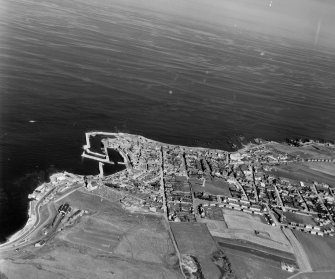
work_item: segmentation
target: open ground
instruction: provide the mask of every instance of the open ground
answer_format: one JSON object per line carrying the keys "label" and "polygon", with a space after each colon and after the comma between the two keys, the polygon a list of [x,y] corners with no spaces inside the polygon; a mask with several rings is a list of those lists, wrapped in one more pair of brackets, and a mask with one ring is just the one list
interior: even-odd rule
{"label": "open ground", "polygon": [[326,237],[322,238],[294,230],[293,232],[296,237],[303,247],[309,259],[313,271],[335,271],[335,239],[330,237]]}
{"label": "open ground", "polygon": [[218,247],[213,239],[210,234],[205,224],[201,223],[170,223],[171,229],[172,232],[177,244],[179,252],[182,254],[186,254],[191,255],[196,257],[200,264],[202,272],[205,278],[224,278],[222,273],[219,267],[214,263],[213,256],[215,253],[219,251]]}
{"label": "open ground", "polygon": [[287,223],[288,222],[293,222],[303,224],[307,224],[316,225],[316,224],[313,219],[312,216],[304,215],[305,214],[300,214],[292,212],[283,212],[284,216],[285,215]]}
{"label": "open ground", "polygon": [[83,216],[75,225],[66,228],[42,247],[38,248],[30,246],[7,255],[1,262],[1,271],[10,279],[22,278],[48,278],[52,279],[67,278],[182,278],[178,264],[178,260],[171,240],[161,217],[149,215],[132,214],[122,209],[117,201],[113,202],[96,196],[77,191],[60,202],[67,202],[72,206],[79,209],[88,210],[88,214]]}
{"label": "open ground", "polygon": [[192,178],[190,180],[193,192],[205,192],[209,194],[216,195],[222,195],[226,196],[231,197],[231,194],[229,188],[229,183],[224,180],[225,179],[219,178],[212,178],[206,179],[204,186],[203,188],[202,183],[202,181],[198,179]]}
{"label": "open ground", "polygon": [[262,257],[257,256],[252,253],[249,253],[238,250],[225,247],[223,250],[228,257],[232,265],[232,267],[238,278],[249,279],[284,279],[288,278],[291,274],[287,272],[282,270],[280,262],[270,259],[266,259]]}
{"label": "open ground", "polygon": [[325,172],[320,169],[309,163],[292,163],[288,165],[277,166],[270,172],[278,176],[287,178],[299,181],[310,182],[316,181],[328,184],[333,187],[335,187],[335,176]]}
{"label": "open ground", "polygon": [[283,234],[279,227],[273,227],[265,224],[259,216],[255,216],[250,214],[234,210],[223,209],[224,219],[227,228],[222,224],[220,224],[224,221],[211,221],[208,227],[212,235],[219,237],[235,239],[239,239],[251,242],[262,246],[266,246],[275,249],[287,252],[293,252],[292,248],[286,237]]}

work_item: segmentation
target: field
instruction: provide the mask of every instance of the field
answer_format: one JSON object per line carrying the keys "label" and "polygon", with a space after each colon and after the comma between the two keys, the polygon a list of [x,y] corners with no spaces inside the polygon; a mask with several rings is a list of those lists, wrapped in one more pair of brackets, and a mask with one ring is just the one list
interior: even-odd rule
{"label": "field", "polygon": [[323,272],[310,272],[306,273],[298,274],[293,278],[295,279],[334,279],[335,277],[335,271],[325,271]]}
{"label": "field", "polygon": [[317,271],[327,270],[331,270],[335,271],[335,238],[325,237],[324,238],[315,236],[305,233],[299,231],[293,230],[294,235],[296,236],[298,240],[302,245],[310,261],[312,268]]}
{"label": "field", "polygon": [[291,212],[283,212],[283,213],[286,217],[286,221],[289,222],[293,222],[297,223],[306,224],[316,225],[311,216],[303,215],[304,214],[299,214]]}
{"label": "field", "polygon": [[224,221],[210,220],[212,219],[203,218],[199,218],[198,222],[204,223],[206,224],[208,228],[212,235],[214,232],[218,234],[221,232],[222,232],[227,229],[227,226],[225,222]]}
{"label": "field", "polygon": [[202,273],[206,279],[223,278],[221,272],[217,265],[215,265],[212,259],[214,253],[218,251],[218,247],[217,247],[215,242],[211,236],[205,224],[201,223],[170,223],[171,229],[177,244],[179,250],[181,254],[187,254],[195,256],[198,260],[201,266]]}
{"label": "field", "polygon": [[221,208],[216,206],[212,207],[213,206],[207,206],[209,207],[204,207],[204,208],[206,219],[210,219],[215,220],[224,221],[223,213]]}
{"label": "field", "polygon": [[326,174],[333,176],[335,175],[335,165],[334,163],[320,162],[308,162],[303,164],[313,170]]}
{"label": "field", "polygon": [[74,243],[107,252],[113,252],[119,243],[119,241],[122,236],[122,231],[117,227],[119,226],[114,226],[108,222],[102,220],[95,217],[86,217],[85,215],[79,225],[69,231],[66,235],[62,235],[61,237],[69,242]]}
{"label": "field", "polygon": [[225,222],[228,228],[219,233],[215,230],[211,230],[210,227],[210,232],[215,236],[226,238],[239,239],[255,243],[259,245],[266,246],[283,251],[292,252],[291,246],[281,231],[279,227],[273,227],[263,223],[259,216],[255,216],[245,213],[238,211],[223,209],[224,217]]}
{"label": "field", "polygon": [[264,259],[266,258],[256,256],[251,253],[244,252],[229,248],[224,248],[223,250],[228,257],[232,265],[232,268],[238,278],[249,279],[283,279],[288,277],[293,274],[281,270],[281,265],[277,262],[270,259]]}
{"label": "field", "polygon": [[299,181],[309,182],[311,183],[314,181],[320,182],[328,184],[333,187],[335,187],[335,176],[333,175],[328,174],[323,171],[321,171],[321,168],[317,169],[314,164],[313,169],[309,167],[309,163],[303,163],[305,164],[297,163],[291,163],[293,164],[286,165],[282,165],[279,167],[275,167],[275,169],[271,171],[274,174],[281,177],[285,177],[291,179]]}
{"label": "field", "polygon": [[208,230],[206,225],[202,223],[175,223],[171,222],[170,224],[172,232],[176,240],[180,253],[185,254],[197,255],[200,256],[200,255],[204,256],[209,255],[216,251],[217,247]]}
{"label": "field", "polygon": [[90,211],[79,219],[75,225],[67,227],[41,248],[30,246],[16,252],[1,261],[1,270],[10,279],[22,278],[48,278],[52,279],[65,278],[143,278],[169,278],[178,279],[182,278],[174,248],[165,224],[162,218],[150,215],[132,214],[122,209],[117,201],[113,202],[91,195],[77,191],[63,199],[60,203],[69,202],[70,206]]}
{"label": "field", "polygon": [[250,242],[238,239],[227,239],[219,237],[214,237],[215,241],[222,247],[233,247],[238,250],[244,251],[250,251],[255,254],[259,254],[261,257],[268,258],[272,258],[277,261],[284,261],[288,263],[296,263],[295,257],[293,253],[291,253],[270,248],[270,247],[263,246]]}
{"label": "field", "polygon": [[206,190],[205,191],[211,194],[218,195],[222,195],[231,197],[230,191],[229,190],[229,186],[230,184],[224,180],[219,178],[214,178],[210,180],[206,180],[205,187]]}
{"label": "field", "polygon": [[229,190],[229,183],[222,179],[218,178],[214,178],[206,179],[205,183],[205,187],[202,187],[202,181],[191,177],[190,181],[192,188],[194,192],[205,192],[214,195],[222,195],[226,196],[231,197],[231,194]]}
{"label": "field", "polygon": [[230,209],[226,208],[222,208],[223,213],[225,218],[229,218],[227,219],[231,222],[231,226],[234,226],[235,222],[234,219],[236,216],[238,222],[241,220],[239,219],[243,219],[243,221],[247,223],[243,224],[239,224],[239,226],[243,226],[247,229],[250,228],[249,225],[253,226],[256,224],[260,223],[266,225],[264,224],[268,225],[267,224],[262,216],[258,215],[251,215],[251,214],[240,211]]}
{"label": "field", "polygon": [[[48,210],[47,205],[43,205],[40,209],[40,222],[43,223],[48,219],[49,215],[49,214]],[[56,215],[57,213],[57,208],[56,210],[55,206],[50,206],[51,209],[52,207],[52,211],[53,215]]]}
{"label": "field", "polygon": [[313,145],[298,147],[290,146],[285,144],[275,143],[270,143],[266,145],[270,147],[270,149],[271,149],[290,154],[291,155],[295,156],[299,155],[301,158],[306,159],[313,159],[311,158],[320,159],[320,158],[327,159],[333,159],[334,157],[333,152],[335,151],[331,148],[322,146],[318,146],[317,144]]}

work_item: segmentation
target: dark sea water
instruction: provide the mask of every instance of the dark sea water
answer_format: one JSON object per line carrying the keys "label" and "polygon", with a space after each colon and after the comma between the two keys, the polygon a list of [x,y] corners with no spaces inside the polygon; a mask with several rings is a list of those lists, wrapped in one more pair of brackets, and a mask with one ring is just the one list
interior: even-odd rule
{"label": "dark sea water", "polygon": [[0,241],[21,228],[27,220],[27,195],[53,171],[65,170],[82,174],[97,173],[97,164],[81,157],[84,133],[91,130],[118,131],[140,134],[153,139],[175,144],[205,146],[228,149],[242,136],[246,141],[256,137],[280,141],[296,137],[335,140],[335,55],[325,49],[308,47],[301,43],[277,37],[245,32],[226,26],[216,27],[170,15],[143,10],[127,5],[121,6],[109,1],[46,1],[20,0],[8,1],[2,5],[0,15],[0,149]]}

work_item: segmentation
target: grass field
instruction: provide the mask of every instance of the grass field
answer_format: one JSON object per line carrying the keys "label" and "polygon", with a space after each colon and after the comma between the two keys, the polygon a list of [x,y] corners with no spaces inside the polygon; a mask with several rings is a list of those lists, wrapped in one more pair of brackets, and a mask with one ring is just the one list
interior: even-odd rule
{"label": "grass field", "polygon": [[213,254],[219,250],[215,242],[208,231],[207,226],[203,223],[171,223],[170,224],[172,232],[174,236],[179,250],[181,254],[187,254],[195,256],[198,260],[200,264],[202,272],[205,278],[208,279],[224,278],[223,275],[218,267],[213,261]]}
{"label": "grass field", "polygon": [[[292,248],[290,244],[286,238],[283,234],[279,227],[273,227],[263,223],[261,219],[257,216],[252,215],[242,212],[223,209],[225,223],[227,224],[228,229],[224,230],[221,234],[215,234],[215,236],[219,236],[227,238],[240,239],[256,243],[257,244],[270,247],[277,250],[292,252]],[[261,233],[256,235],[255,231]]]}
{"label": "grass field", "polygon": [[335,165],[334,163],[320,162],[307,162],[303,164],[313,170],[326,174],[333,176],[335,175]]}
{"label": "grass field", "polygon": [[[40,223],[44,223],[48,218],[49,217],[49,213],[48,210],[47,205],[43,205],[40,209]],[[52,208],[52,212],[54,216],[57,214],[57,210],[54,206],[50,207]]]}
{"label": "grass field", "polygon": [[220,221],[208,219],[203,218],[205,219],[199,219],[198,222],[205,223],[207,226],[211,234],[213,234],[213,232],[219,233],[227,229],[227,225],[224,221]]}
{"label": "grass field", "polygon": [[314,166],[314,169],[309,168],[309,165],[298,163],[291,163],[293,164],[285,165],[281,165],[279,168],[278,166],[273,170],[270,172],[278,176],[287,178],[299,181],[309,182],[312,183],[313,181],[322,182],[328,184],[333,187],[335,187],[335,176],[327,174],[319,170],[317,170]]}
{"label": "grass field", "polygon": [[316,224],[311,216],[304,215],[291,212],[283,212],[283,213],[286,217],[286,221],[289,222],[294,222],[304,224],[310,224],[314,226]]}
{"label": "grass field", "polygon": [[[149,215],[131,214],[121,208],[117,205],[105,200],[101,201],[101,199],[94,196],[90,196],[91,200],[91,206],[93,206],[93,215],[89,216],[82,221],[77,227],[73,229],[74,231],[67,235],[66,239],[79,244],[107,252],[112,252],[121,256],[135,260],[145,261],[159,263],[163,263],[167,258],[169,254],[173,254],[174,250],[170,239],[168,233],[163,226],[161,218]],[[70,195],[70,204],[74,204],[78,199],[77,196],[74,201]],[[84,196],[79,200],[85,201]],[[79,194],[76,195],[86,196],[83,193]]]}
{"label": "grass field", "polygon": [[335,277],[335,271],[326,271],[324,272],[310,272],[306,273],[298,274],[293,278],[295,279],[334,279]]}
{"label": "grass field", "polygon": [[310,146],[296,147],[278,143],[271,143],[266,145],[271,149],[290,154],[294,156],[298,155],[302,158],[307,159],[315,158],[317,159],[321,158],[328,159],[334,158],[334,156],[333,149],[326,147],[314,145],[315,146],[314,148],[311,144]]}
{"label": "grass field", "polygon": [[34,279],[38,278],[59,279],[69,278],[74,279],[88,279],[95,278],[108,279],[112,278],[147,279],[167,278],[176,279],[181,279],[183,278],[178,269],[168,268],[163,265],[139,261],[101,253],[96,253],[77,245],[65,242],[56,241],[49,245],[46,245],[39,249],[26,249],[24,253],[19,257],[7,258],[0,261],[1,270],[9,279]]}
{"label": "grass field", "polygon": [[87,215],[82,216],[75,225],[67,227],[54,238],[50,240],[41,248],[30,246],[12,254],[1,261],[1,271],[10,279],[24,278],[28,279],[37,278],[48,278],[52,279],[65,278],[72,278],[76,279],[83,278],[127,278],[132,279],[143,278],[168,278],[179,279],[183,278],[179,269],[178,260],[171,240],[162,218],[150,215],[132,214],[121,208],[117,201],[113,202],[102,200],[98,197],[77,191],[65,198],[61,203],[68,202],[70,206],[89,211]]}
{"label": "grass field", "polygon": [[113,252],[116,246],[118,245],[120,237],[122,237],[122,231],[108,222],[102,220],[97,217],[87,217],[85,216],[80,224],[75,228],[71,229],[69,233],[67,233],[65,239],[71,242],[81,245],[87,246],[96,249],[108,252]]}
{"label": "grass field", "polygon": [[321,271],[324,270],[335,270],[335,238],[314,236],[309,234],[294,230],[293,231],[294,235],[296,236],[298,240],[302,245],[310,261],[313,270]]}
{"label": "grass field", "polygon": [[[239,226],[241,225],[247,227],[250,223],[252,224],[259,223],[266,224],[264,220],[261,216],[257,215],[251,215],[251,214],[239,211],[226,208],[222,208],[222,209],[224,216],[225,217],[229,218],[230,222],[234,222],[234,217],[236,217],[239,222],[241,218],[242,219],[248,223],[246,224],[240,224]],[[233,223],[232,224],[233,227]]]}
{"label": "grass field", "polygon": [[231,194],[229,190],[229,186],[230,184],[224,180],[220,178],[214,178],[210,180],[206,180],[205,187],[206,190],[205,191],[211,194],[218,195],[222,195],[231,197]]}
{"label": "grass field", "polygon": [[[106,199],[102,199],[101,197],[94,195],[89,194],[81,191],[75,191],[65,198],[58,202],[58,205],[62,204],[66,202],[72,207],[75,207],[79,209],[93,211],[98,212],[111,210],[118,207],[119,206],[115,204]],[[115,196],[115,201],[117,201],[119,197],[120,196]]]}
{"label": "grass field", "polygon": [[288,278],[291,274],[287,272],[281,270],[281,266],[279,262],[274,261],[270,259],[266,259],[256,256],[251,253],[248,253],[228,248],[224,248],[223,250],[228,257],[232,265],[233,270],[238,278],[245,279],[284,279]]}
{"label": "grass field", "polygon": [[205,192],[214,195],[222,195],[226,196],[231,197],[231,194],[229,190],[229,186],[230,184],[224,180],[220,178],[214,178],[206,179],[205,183],[205,187],[202,187],[202,181],[197,179],[192,178],[190,181],[192,188],[194,192]]}
{"label": "grass field", "polygon": [[264,252],[264,254],[268,254],[287,259],[287,262],[296,262],[295,257],[293,253],[290,253],[286,251],[282,251],[265,246],[259,245],[258,244],[239,239],[230,239],[218,237],[214,237],[215,241],[218,243],[227,243],[228,245],[241,246],[251,250],[255,250]]}
{"label": "grass field", "polygon": [[209,255],[216,251],[217,249],[216,243],[215,243],[210,234],[206,225],[202,223],[177,223],[171,222],[170,224],[172,232],[174,236],[177,243],[180,253],[185,254],[189,254],[197,256],[204,255]]}

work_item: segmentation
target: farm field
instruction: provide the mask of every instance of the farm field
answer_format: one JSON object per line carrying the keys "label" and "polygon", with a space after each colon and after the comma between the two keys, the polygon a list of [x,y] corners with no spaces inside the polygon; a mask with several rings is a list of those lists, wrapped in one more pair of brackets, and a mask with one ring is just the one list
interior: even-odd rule
{"label": "farm field", "polygon": [[254,255],[254,254],[241,251],[229,248],[223,248],[223,250],[231,262],[232,268],[238,278],[245,279],[286,279],[293,274],[282,270],[279,262]]}
{"label": "farm field", "polygon": [[238,250],[240,246],[242,251],[249,250],[253,252],[259,252],[263,254],[263,257],[269,257],[273,256],[278,259],[285,261],[289,263],[294,263],[296,262],[294,254],[284,251],[277,250],[266,246],[262,246],[254,243],[242,240],[236,239],[229,239],[218,237],[214,237],[215,241],[222,247],[234,247]]}
{"label": "farm field", "polygon": [[293,278],[291,279],[334,279],[335,277],[335,271],[326,271],[322,272],[311,272],[298,274]]}
{"label": "farm field", "polygon": [[206,223],[209,230],[212,236],[235,240],[240,240],[245,241],[274,249],[291,253],[293,251],[290,244],[283,234],[279,227],[273,227],[263,223],[259,216],[250,215],[250,214],[238,211],[226,209],[222,209],[224,216],[224,221],[220,221],[205,219],[200,219],[202,223]]}
{"label": "farm field", "polygon": [[193,255],[198,256],[202,255],[203,256],[211,255],[213,252],[217,251],[217,247],[208,230],[206,225],[202,223],[179,223],[171,222],[170,224],[172,232],[174,236],[178,246],[180,253],[185,254],[189,254]]}
{"label": "farm field", "polygon": [[67,202],[73,207],[89,211],[73,225],[66,228],[40,248],[30,246],[11,255],[0,263],[6,267],[4,272],[10,279],[23,278],[29,279],[36,278],[48,278],[52,279],[65,278],[104,278],[127,278],[131,279],[144,278],[166,278],[181,279],[182,275],[179,269],[178,258],[163,219],[159,216],[132,214],[122,209],[118,202],[111,202],[96,196],[77,191],[60,202]]}
{"label": "farm field", "polygon": [[221,236],[227,238],[241,239],[259,244],[259,245],[268,246],[274,249],[278,249],[284,251],[292,252],[291,246],[281,231],[279,227],[273,227],[263,223],[259,217],[248,214],[242,212],[223,209],[225,223],[227,224],[228,229],[223,232],[223,234],[216,236]]}
{"label": "farm field", "polygon": [[297,147],[279,143],[270,143],[266,144],[270,149],[275,150],[289,154],[295,156],[299,155],[301,158],[306,159],[314,159],[312,158],[319,159],[321,158],[326,159],[332,159],[333,157],[333,149],[329,147],[321,146],[317,144],[310,145],[306,146]]}
{"label": "farm field", "polygon": [[331,270],[335,270],[335,239],[330,237],[321,237],[315,236],[305,233],[299,231],[293,230],[294,234],[303,247],[310,261],[313,270],[318,271],[327,270],[327,271]]}
{"label": "farm field", "polygon": [[113,252],[117,245],[118,245],[119,241],[122,236],[122,231],[115,226],[111,225],[110,223],[97,218],[84,216],[79,224],[75,228],[71,228],[66,234],[67,235],[61,234],[62,238],[70,242],[100,250],[107,252]]}
{"label": "farm field", "polygon": [[334,176],[335,174],[335,165],[334,163],[322,162],[306,162],[302,164],[312,170],[313,170],[329,175]]}
{"label": "farm field", "polygon": [[320,171],[321,170],[313,169],[309,168],[304,162],[304,164],[300,163],[292,163],[288,165],[282,165],[279,167],[277,166],[272,169],[270,173],[280,177],[283,177],[298,181],[302,181],[311,183],[314,181],[316,181],[320,183],[325,183],[330,185],[331,186],[335,187],[335,177],[334,175],[330,175]]}
{"label": "farm field", "polygon": [[213,254],[219,251],[219,250],[215,242],[211,236],[208,230],[206,225],[202,223],[175,223],[171,222],[170,225],[180,253],[195,256],[199,262],[201,267],[202,273],[206,279],[222,278],[223,274],[221,273],[220,269],[213,261]]}

